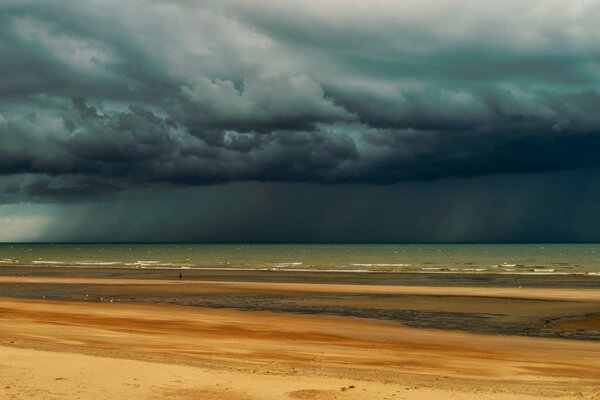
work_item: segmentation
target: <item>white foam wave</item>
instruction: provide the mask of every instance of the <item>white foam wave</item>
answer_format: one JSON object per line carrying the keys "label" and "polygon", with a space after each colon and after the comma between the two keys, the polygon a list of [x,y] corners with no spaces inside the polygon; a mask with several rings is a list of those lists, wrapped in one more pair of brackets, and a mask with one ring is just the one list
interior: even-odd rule
{"label": "white foam wave", "polygon": [[502,264],[484,267],[475,266],[471,267],[455,266],[450,267],[440,266],[424,266],[405,263],[355,263],[336,266],[330,265],[306,265],[302,262],[285,262],[270,264],[261,264],[249,265],[230,263],[215,263],[211,265],[196,265],[189,260],[181,261],[165,262],[157,260],[118,261],[110,260],[105,261],[85,260],[70,261],[58,260],[21,260],[14,258],[1,258],[0,265],[7,266],[11,264],[77,268],[104,267],[108,268],[157,269],[171,270],[180,269],[234,271],[269,271],[278,272],[333,273],[384,273],[388,274],[401,273],[457,274],[477,274],[484,273],[510,275],[578,275],[600,276],[600,271],[570,270],[566,267],[556,267],[549,265],[530,266],[515,264]]}
{"label": "white foam wave", "polygon": [[283,263],[278,263],[274,264],[274,267],[278,268],[282,268],[289,267],[298,266],[304,264],[301,262],[281,262]]}
{"label": "white foam wave", "polygon": [[124,265],[125,263],[121,261],[101,261],[97,262],[85,261],[77,261],[76,260],[75,265],[88,266],[105,266],[120,265]]}
{"label": "white foam wave", "polygon": [[353,263],[352,266],[367,267],[406,267],[411,265],[412,264],[402,263]]}
{"label": "white foam wave", "polygon": [[30,263],[37,265],[39,264],[44,265],[63,265],[68,264],[68,263],[64,261],[46,260],[34,260]]}

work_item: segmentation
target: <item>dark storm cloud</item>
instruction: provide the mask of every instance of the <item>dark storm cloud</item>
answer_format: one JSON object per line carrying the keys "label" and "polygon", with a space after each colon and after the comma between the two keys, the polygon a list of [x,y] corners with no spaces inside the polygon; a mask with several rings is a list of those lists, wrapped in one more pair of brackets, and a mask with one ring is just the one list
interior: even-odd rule
{"label": "dark storm cloud", "polygon": [[597,168],[600,164],[600,95],[599,4],[587,2],[510,1],[496,4],[462,0],[441,3],[416,1],[387,2],[329,1],[312,4],[293,1],[275,4],[271,1],[235,2],[92,1],[48,3],[6,0],[0,7],[0,201],[12,202],[28,198],[78,198],[136,188],[200,185],[240,181],[336,183],[390,183],[508,173],[526,173]]}

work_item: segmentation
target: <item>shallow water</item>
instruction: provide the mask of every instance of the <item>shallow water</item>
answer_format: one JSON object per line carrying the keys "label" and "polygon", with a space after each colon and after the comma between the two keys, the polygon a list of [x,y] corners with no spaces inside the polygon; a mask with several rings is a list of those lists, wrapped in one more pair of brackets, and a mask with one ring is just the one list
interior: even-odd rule
{"label": "shallow water", "polygon": [[600,275],[600,244],[192,244],[181,243],[177,244],[0,244],[0,265],[78,266],[83,268],[103,266],[117,268],[183,268],[246,269],[374,272],[474,273],[531,274],[583,274]]}

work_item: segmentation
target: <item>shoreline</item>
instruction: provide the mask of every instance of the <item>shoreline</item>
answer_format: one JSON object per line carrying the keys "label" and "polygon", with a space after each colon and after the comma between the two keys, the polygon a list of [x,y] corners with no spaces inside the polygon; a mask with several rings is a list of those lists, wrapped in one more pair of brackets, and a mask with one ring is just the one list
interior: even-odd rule
{"label": "shoreline", "polygon": [[[51,261],[33,261],[29,263],[11,262],[0,262],[0,268],[12,268],[87,269],[98,269],[136,271],[192,271],[212,273],[216,272],[277,273],[348,274],[417,275],[442,275],[493,276],[497,275],[510,276],[573,276],[596,277],[600,278],[600,271],[558,271],[554,268],[542,266],[538,267],[533,267],[529,270],[502,269],[503,265],[495,265],[496,270],[491,270],[486,267],[461,268],[439,267],[422,267],[417,270],[412,269],[404,271],[398,270],[364,269],[351,269],[346,266],[337,268],[333,267],[323,268],[319,267],[305,268],[269,266],[251,267],[228,267],[202,266],[172,263],[163,264],[145,263],[133,263],[109,262],[78,263]],[[370,266],[370,264],[357,264],[354,266]],[[286,264],[297,264],[295,263],[282,263]]]}
{"label": "shoreline", "polygon": [[30,266],[0,265],[0,276],[27,277],[58,277],[144,279],[177,279],[178,274],[182,272],[186,281],[203,280],[219,281],[272,282],[341,283],[348,282],[358,285],[365,284],[369,285],[440,286],[479,286],[486,285],[504,287],[534,287],[549,288],[553,287],[566,288],[600,288],[600,275],[573,274],[561,275],[557,274],[469,273],[456,272],[444,273],[425,271],[416,273],[410,272],[376,272],[362,273],[334,271],[285,271],[238,269],[240,270],[203,268],[195,269],[171,269],[71,266]]}

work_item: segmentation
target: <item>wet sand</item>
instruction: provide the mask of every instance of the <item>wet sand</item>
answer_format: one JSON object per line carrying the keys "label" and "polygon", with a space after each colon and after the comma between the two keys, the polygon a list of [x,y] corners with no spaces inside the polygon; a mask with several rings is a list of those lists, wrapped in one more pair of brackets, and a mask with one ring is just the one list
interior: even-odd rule
{"label": "wet sand", "polygon": [[0,276],[0,296],[37,299],[99,302],[103,301],[166,304],[250,311],[266,311],[301,314],[335,315],[395,321],[408,327],[458,330],[476,333],[554,337],[600,341],[600,289],[524,287],[448,286],[363,285],[252,281],[242,282],[215,280],[126,279],[122,278]]}
{"label": "wet sand", "polygon": [[249,399],[426,399],[452,398],[505,399],[579,398],[600,399],[600,334],[600,290],[588,281],[583,288],[536,284],[536,288],[434,285],[429,286],[352,284],[323,284],[291,282],[199,280],[138,279],[93,277],[64,277],[56,269],[53,276],[0,276],[0,361],[0,397],[10,399],[48,398]]}
{"label": "wet sand", "polygon": [[[29,284],[103,285],[115,286],[120,285],[173,286],[200,286],[201,290],[216,293],[228,291],[263,292],[261,291],[279,292],[308,293],[365,294],[390,295],[418,295],[451,296],[492,297],[549,300],[570,300],[579,301],[583,300],[600,301],[600,289],[556,289],[524,288],[480,287],[441,287],[407,286],[366,285],[303,283],[242,282],[202,281],[194,281],[147,279],[115,279],[44,277],[0,277],[0,283]],[[177,292],[177,287],[170,289]]]}
{"label": "wet sand", "polygon": [[429,286],[475,286],[507,287],[574,288],[600,288],[600,276],[570,274],[564,275],[542,274],[495,274],[427,273],[381,273],[377,272],[367,273],[319,272],[302,271],[304,272],[256,270],[198,269],[170,269],[103,267],[76,267],[68,266],[52,267],[46,266],[0,265],[0,276],[37,277],[57,277],[117,279],[135,279],[162,280],[177,279],[179,272],[183,273],[185,281],[205,280],[218,281],[309,283],[345,284],[360,285]]}

